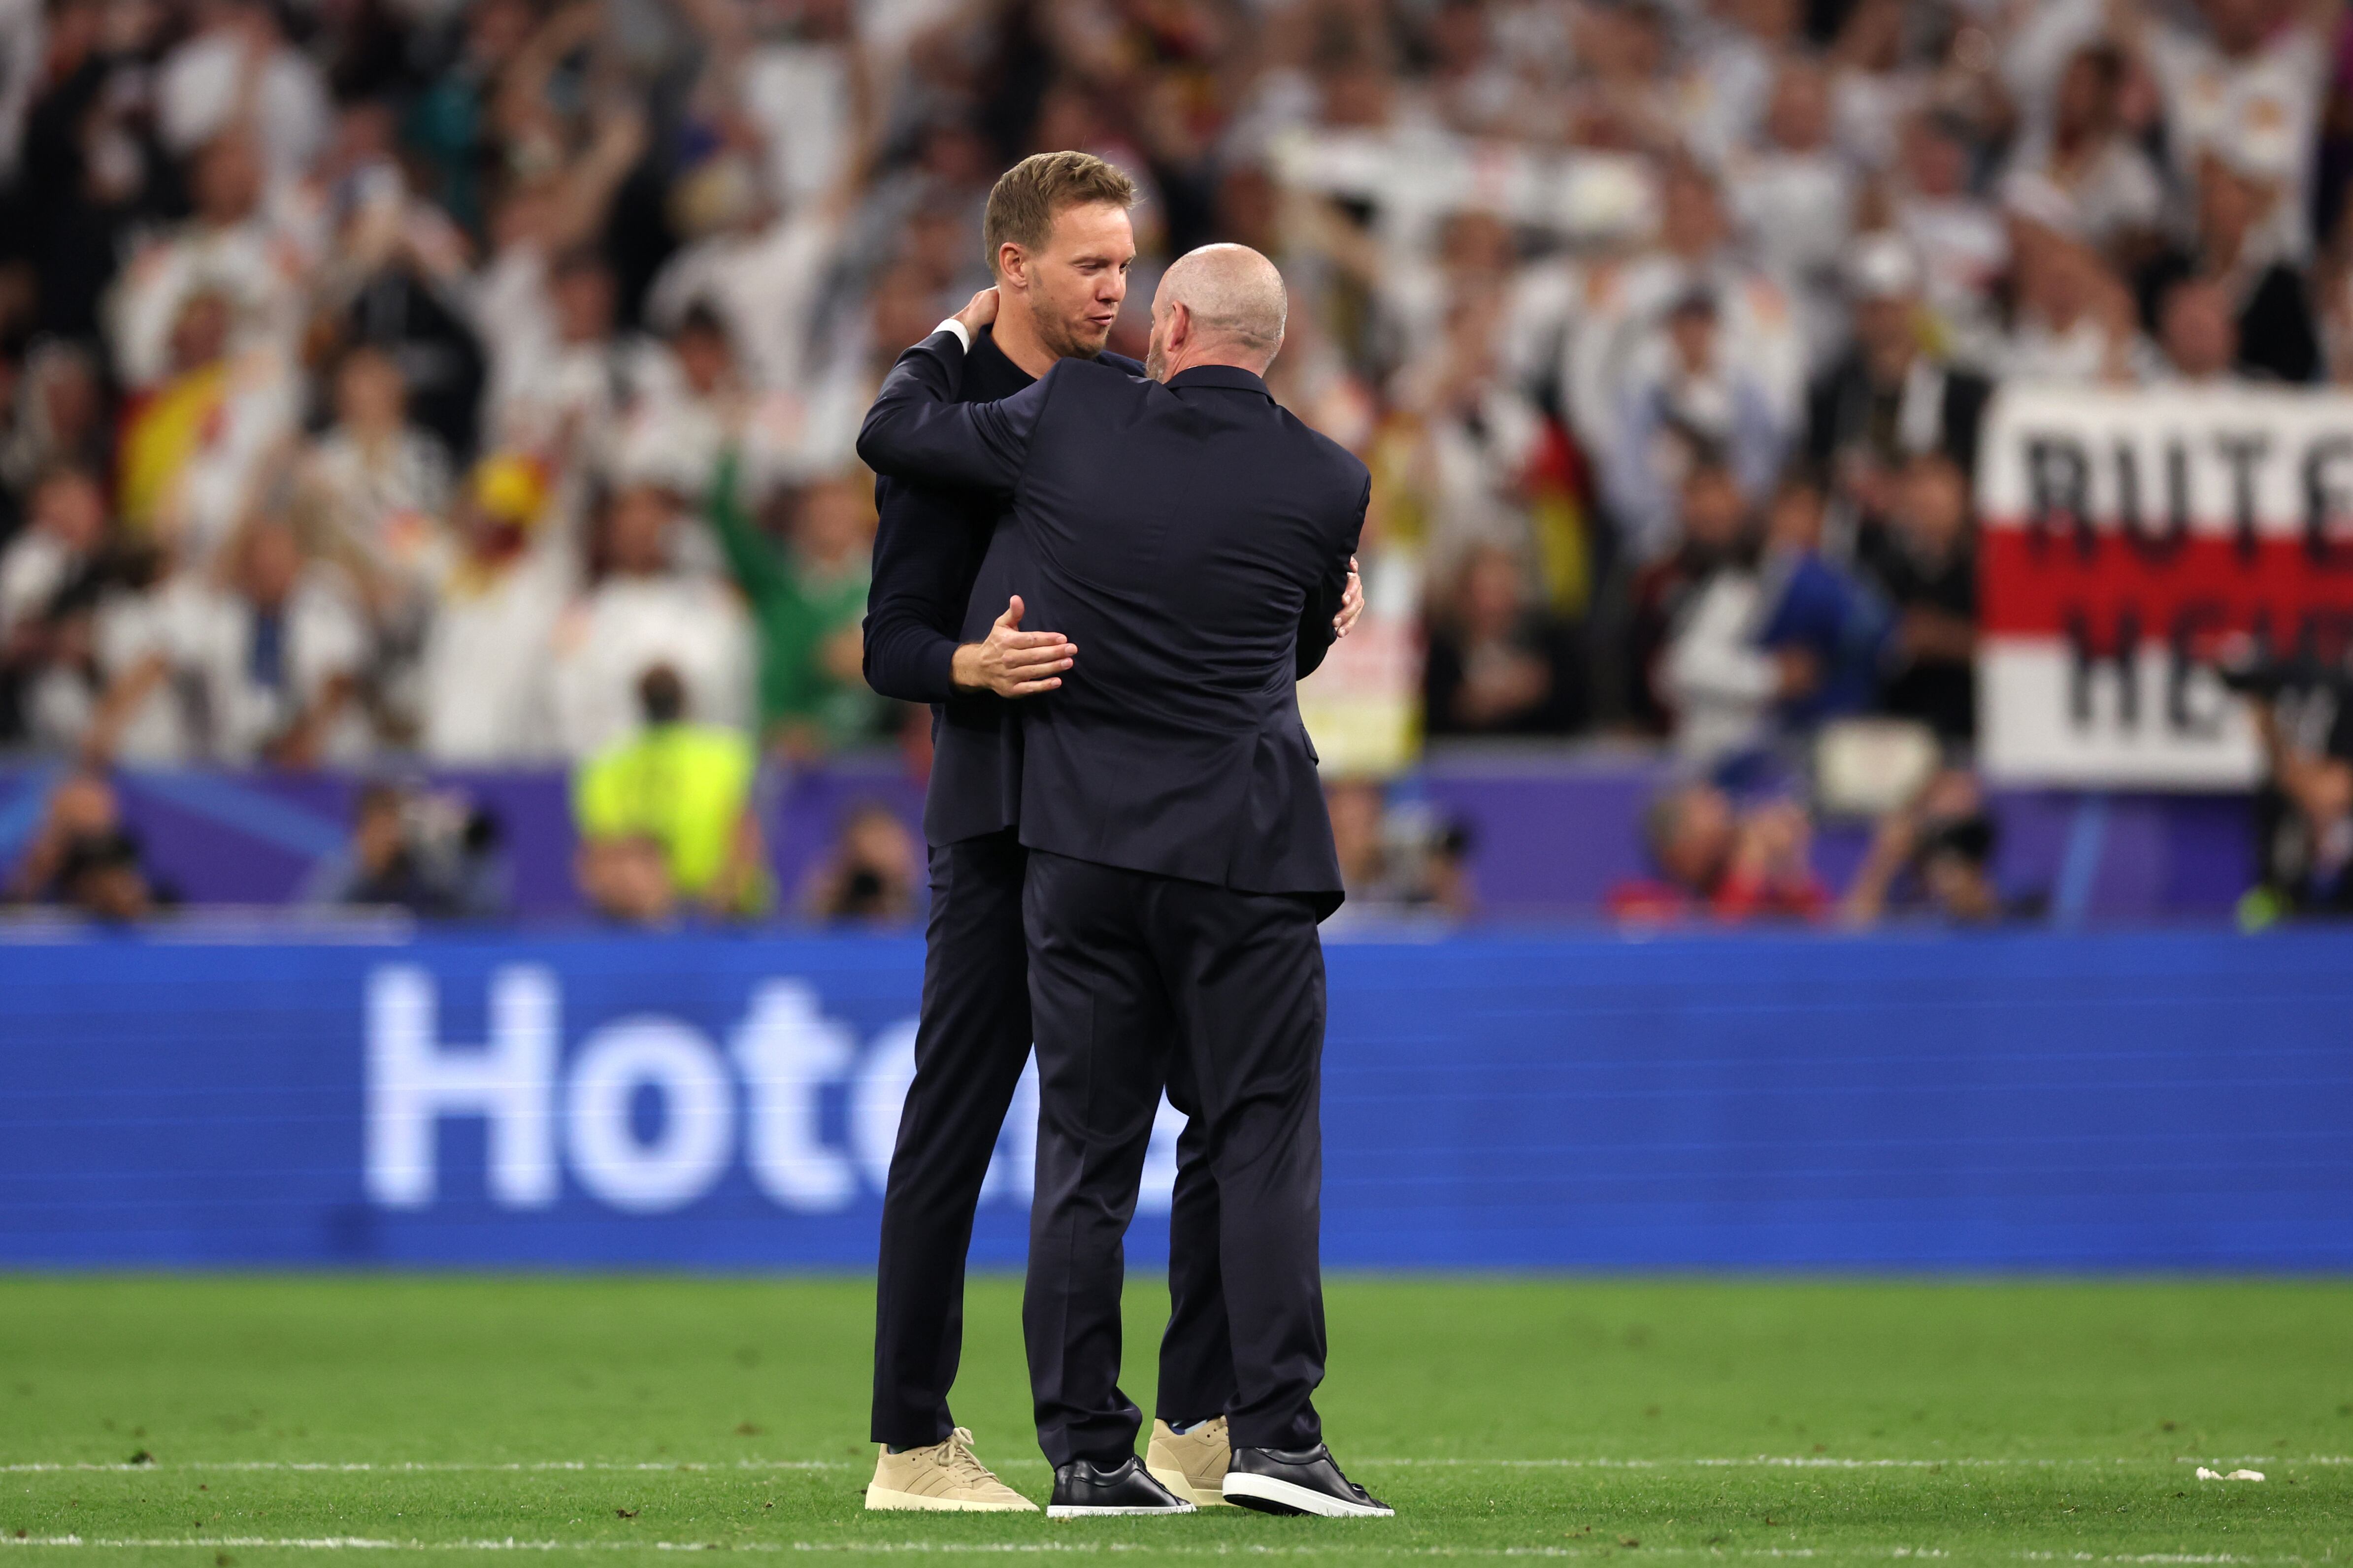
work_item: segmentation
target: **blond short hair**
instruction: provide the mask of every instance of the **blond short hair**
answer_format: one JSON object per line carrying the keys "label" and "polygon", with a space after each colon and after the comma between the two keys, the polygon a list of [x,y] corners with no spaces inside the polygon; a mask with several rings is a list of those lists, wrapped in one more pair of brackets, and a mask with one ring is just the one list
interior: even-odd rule
{"label": "blond short hair", "polygon": [[1003,245],[1009,242],[1033,251],[1046,245],[1055,216],[1072,206],[1104,204],[1129,209],[1138,198],[1135,184],[1126,174],[1102,159],[1082,152],[1067,151],[1032,154],[1005,172],[993,187],[987,205],[983,231],[987,262],[993,273]]}

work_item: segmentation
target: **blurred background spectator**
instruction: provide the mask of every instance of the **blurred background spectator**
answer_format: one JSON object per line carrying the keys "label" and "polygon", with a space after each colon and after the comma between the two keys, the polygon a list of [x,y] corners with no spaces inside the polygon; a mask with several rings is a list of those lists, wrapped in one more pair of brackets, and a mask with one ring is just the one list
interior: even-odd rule
{"label": "blurred background spectator", "polygon": [[1691,782],[1669,787],[1652,799],[1644,816],[1644,839],[1654,875],[1620,885],[1609,897],[1614,916],[1635,923],[1660,923],[1696,918],[1736,922],[1764,919],[1813,919],[1826,910],[1829,896],[1810,865],[1810,828],[1804,810],[1790,799],[1775,797],[1742,806],[1713,783]]}
{"label": "blurred background spectator", "polygon": [[1361,778],[1334,780],[1325,791],[1346,898],[1344,910],[1346,920],[1402,914],[1436,916],[1459,921],[1477,912],[1476,896],[1466,864],[1472,837],[1467,826],[1430,809],[1391,805],[1380,783]]}
{"label": "blurred background spectator", "polygon": [[[44,759],[274,768],[601,766],[659,731],[741,739],[751,768],[802,769],[923,731],[857,677],[872,485],[851,451],[859,416],[891,359],[984,279],[977,216],[996,172],[1032,150],[1087,147],[1137,179],[1140,261],[1113,347],[1140,353],[1153,280],[1186,247],[1236,237],[1277,258],[1293,293],[1277,396],[1365,458],[1376,476],[1364,570],[1389,627],[1318,678],[1382,728],[1383,772],[1411,765],[1415,739],[1654,744],[1734,787],[1800,787],[1820,728],[1875,713],[1918,721],[1962,763],[1975,735],[1975,454],[1987,398],[2004,379],[2099,384],[2353,381],[2346,27],[2331,0],[485,0],[322,6],[300,0],[47,0],[12,35],[0,112],[0,744]],[[763,908],[743,877],[683,868],[671,814],[632,807],[589,854],[614,910]],[[1745,830],[1678,794],[1662,884],[1712,902]],[[640,680],[656,665],[677,679],[678,715],[649,729]],[[1755,826],[1788,871],[1806,836]]]}
{"label": "blurred background spectator", "polygon": [[2241,925],[2254,930],[2296,915],[2353,915],[2353,685],[2342,656],[2328,661],[2308,655],[2277,660],[2254,648],[2235,654],[2228,679],[2251,700],[2267,773],[2256,797],[2258,876],[2238,909]]}
{"label": "blurred background spectator", "polygon": [[1975,779],[1964,770],[1937,773],[1913,800],[1889,813],[1876,824],[1869,849],[1841,902],[1840,913],[1850,924],[1871,925],[1895,915],[1917,912],[1953,925],[1989,925],[2007,918],[2031,918],[2042,912],[2040,897],[2007,898],[1996,885],[1991,868],[1999,833]]}
{"label": "blurred background spectator", "polygon": [[689,720],[686,686],[676,668],[660,663],[645,669],[635,684],[642,726],[586,760],[575,774],[574,795],[582,889],[592,907],[614,920],[658,924],[683,902],[716,919],[738,919],[762,914],[774,903],[758,818],[751,805],[754,755],[741,730]]}
{"label": "blurred background spectator", "polygon": [[68,775],[48,794],[40,825],[8,882],[8,901],[52,906],[111,922],[135,921],[176,900],[170,889],[157,886],[144,867],[139,838],[124,823],[119,799],[110,782],[100,773],[83,772]]}
{"label": "blurred background spectator", "polygon": [[913,918],[923,858],[914,835],[888,807],[871,801],[858,804],[846,815],[829,853],[812,872],[802,899],[805,914],[826,924],[901,925]]}
{"label": "blurred background spectator", "polygon": [[502,833],[496,816],[453,794],[438,795],[390,782],[374,782],[359,791],[349,845],[344,853],[323,863],[315,873],[308,902],[327,907],[395,908],[423,917],[483,919],[505,913],[502,868],[498,857]]}
{"label": "blurred background spectator", "polygon": [[1946,453],[1935,450],[1912,456],[1895,481],[1889,515],[1863,527],[1859,542],[1858,561],[1877,585],[1894,618],[1885,647],[1879,706],[1887,713],[1925,722],[1949,746],[1965,749],[1975,738],[1977,572],[1967,478]]}
{"label": "blurred background spectator", "polygon": [[1585,719],[1583,670],[1572,628],[1542,605],[1528,602],[1533,588],[1511,553],[1496,544],[1475,546],[1462,561],[1451,601],[1433,606],[1429,621],[1425,706],[1427,726],[1432,734],[1570,734]]}

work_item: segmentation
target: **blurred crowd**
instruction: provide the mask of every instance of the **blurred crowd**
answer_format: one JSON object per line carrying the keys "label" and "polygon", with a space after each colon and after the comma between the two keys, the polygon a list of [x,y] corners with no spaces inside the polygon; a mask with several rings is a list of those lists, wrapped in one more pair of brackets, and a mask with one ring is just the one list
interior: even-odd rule
{"label": "blurred crowd", "polygon": [[[1373,468],[1366,593],[1419,651],[1400,678],[1429,736],[1640,735],[1671,747],[1694,780],[1646,825],[1659,873],[1790,862],[1778,805],[1731,807],[1742,849],[1689,853],[1715,808],[1823,772],[1815,748],[1853,720],[1916,738],[1886,821],[1953,817],[1975,726],[1972,471],[1979,417],[1997,383],[2353,382],[2353,35],[2327,0],[0,0],[0,744],[87,764],[575,765],[585,889],[614,910],[771,909],[744,803],[760,760],[898,742],[923,765],[923,722],[871,693],[858,674],[873,492],[851,446],[890,360],[985,281],[979,213],[996,174],[1034,149],[1092,150],[1137,177],[1139,259],[1113,348],[1140,355],[1156,271],[1195,244],[1238,238],[1277,258],[1295,294],[1277,395]],[[1364,878],[1450,907],[1451,828],[1350,819]],[[835,902],[891,905],[913,850],[846,833]],[[730,805],[684,848],[643,781],[684,768]],[[1809,904],[1796,879],[1741,872],[1739,900]]]}

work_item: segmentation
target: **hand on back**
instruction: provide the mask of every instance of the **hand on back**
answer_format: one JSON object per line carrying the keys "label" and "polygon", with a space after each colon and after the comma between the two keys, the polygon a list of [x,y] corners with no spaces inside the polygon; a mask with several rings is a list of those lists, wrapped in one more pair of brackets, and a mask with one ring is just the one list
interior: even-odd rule
{"label": "hand on back", "polygon": [[1021,698],[1052,690],[1061,685],[1060,672],[1071,668],[1077,649],[1060,632],[1023,632],[1018,627],[1026,607],[1018,595],[1011,597],[1007,610],[997,618],[985,640],[957,647],[952,668],[954,684],[965,689],[987,689],[1005,698]]}

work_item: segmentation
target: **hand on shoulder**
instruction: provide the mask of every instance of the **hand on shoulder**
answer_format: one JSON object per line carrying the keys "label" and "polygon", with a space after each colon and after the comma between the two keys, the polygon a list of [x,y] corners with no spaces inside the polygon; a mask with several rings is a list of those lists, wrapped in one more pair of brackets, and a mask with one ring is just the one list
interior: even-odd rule
{"label": "hand on shoulder", "polygon": [[965,308],[956,313],[954,319],[962,323],[969,332],[976,334],[982,329],[992,324],[997,312],[998,294],[994,286],[977,291]]}

